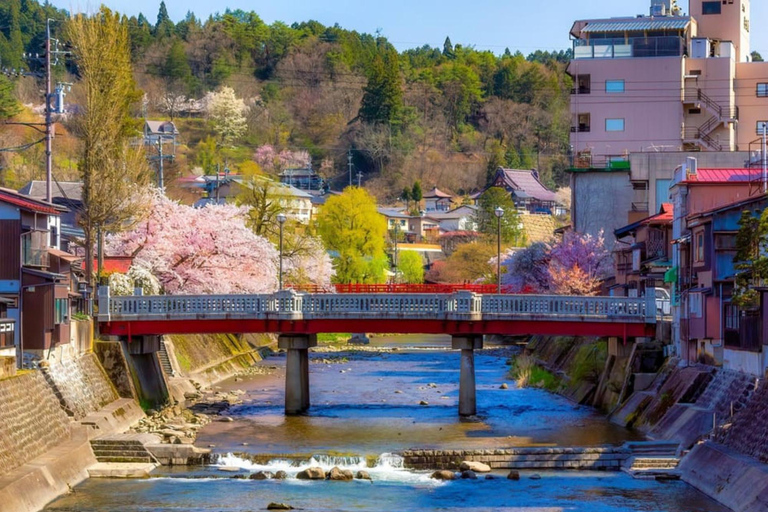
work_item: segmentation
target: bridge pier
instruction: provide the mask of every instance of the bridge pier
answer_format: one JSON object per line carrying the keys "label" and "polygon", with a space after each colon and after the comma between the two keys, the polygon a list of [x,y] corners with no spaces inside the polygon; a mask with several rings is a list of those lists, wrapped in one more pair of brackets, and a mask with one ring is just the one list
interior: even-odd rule
{"label": "bridge pier", "polygon": [[461,349],[460,370],[459,399],[459,416],[472,416],[477,413],[476,398],[475,370],[474,365],[474,350],[483,348],[483,336],[473,335],[466,336],[452,336],[452,349]]}
{"label": "bridge pier", "polygon": [[306,335],[278,335],[278,347],[287,351],[285,383],[285,415],[296,415],[306,412],[310,406],[309,369],[308,349],[317,346],[317,335],[313,334]]}

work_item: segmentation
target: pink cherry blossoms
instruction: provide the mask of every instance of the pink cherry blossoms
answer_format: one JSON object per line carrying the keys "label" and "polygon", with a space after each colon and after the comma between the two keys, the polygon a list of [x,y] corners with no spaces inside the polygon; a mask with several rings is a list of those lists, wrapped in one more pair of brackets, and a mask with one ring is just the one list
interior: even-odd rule
{"label": "pink cherry blossoms", "polygon": [[283,150],[279,152],[271,145],[261,145],[255,152],[253,156],[254,160],[264,171],[271,172],[278,172],[290,168],[303,168],[311,162],[310,156],[307,151],[297,151]]}
{"label": "pink cherry blossoms", "polygon": [[134,255],[137,264],[149,269],[160,281],[165,292],[171,294],[204,294],[267,293],[277,289],[277,275],[278,253],[272,244],[246,227],[244,210],[231,205],[213,206],[197,209],[177,203],[154,191],[151,202],[151,213],[129,231],[110,236],[107,240],[106,251],[113,255]]}

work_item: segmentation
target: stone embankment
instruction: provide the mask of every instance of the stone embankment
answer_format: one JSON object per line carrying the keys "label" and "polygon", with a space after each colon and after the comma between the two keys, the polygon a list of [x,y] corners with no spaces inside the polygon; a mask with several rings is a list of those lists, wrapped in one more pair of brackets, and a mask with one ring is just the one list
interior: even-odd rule
{"label": "stone embankment", "polygon": [[601,470],[619,471],[622,465],[632,454],[631,450],[623,447],[577,447],[573,448],[559,447],[546,448],[532,447],[492,450],[410,450],[401,453],[406,468],[421,470],[441,469],[452,470],[459,470],[463,462],[475,462],[484,463],[494,470],[507,469],[525,470],[538,469],[544,470],[549,469]]}
{"label": "stone embankment", "polygon": [[[593,384],[598,391],[593,397],[593,404],[611,412],[610,419],[615,423],[640,430],[651,438],[678,443],[685,454],[675,471],[685,481],[737,512],[768,512],[768,383],[746,374],[700,364],[686,365],[675,359],[669,359],[655,374],[648,371],[650,356],[644,349],[649,344],[639,344],[626,354],[621,349],[610,351],[605,370]],[[567,361],[576,354],[574,345],[590,343],[586,340],[568,342],[551,338],[534,342],[531,352],[533,357],[550,370],[564,374],[562,393],[569,397],[578,396],[578,386],[568,374],[572,367]],[[613,404],[608,400],[599,401],[599,390],[606,387],[606,381],[618,400]],[[615,355],[614,367],[625,368],[622,372],[607,369]]]}

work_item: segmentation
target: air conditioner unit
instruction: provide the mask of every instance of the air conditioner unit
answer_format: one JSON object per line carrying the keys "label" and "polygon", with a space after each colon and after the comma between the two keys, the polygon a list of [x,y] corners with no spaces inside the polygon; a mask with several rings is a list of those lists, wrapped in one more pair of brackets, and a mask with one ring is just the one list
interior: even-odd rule
{"label": "air conditioner unit", "polygon": [[697,59],[708,58],[710,55],[710,43],[709,39],[705,38],[693,38],[691,41],[691,57]]}

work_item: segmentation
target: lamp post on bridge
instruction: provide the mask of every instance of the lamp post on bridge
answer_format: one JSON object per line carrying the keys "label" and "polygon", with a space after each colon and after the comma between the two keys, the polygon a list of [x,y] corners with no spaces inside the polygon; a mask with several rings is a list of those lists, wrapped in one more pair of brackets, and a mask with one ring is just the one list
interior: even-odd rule
{"label": "lamp post on bridge", "polygon": [[277,220],[279,224],[279,291],[283,291],[283,227],[286,220],[286,216],[282,213],[277,214]]}
{"label": "lamp post on bridge", "polygon": [[501,236],[501,219],[504,214],[504,210],[500,207],[498,207],[493,211],[497,218],[497,293],[501,295],[501,287],[500,258]]}

